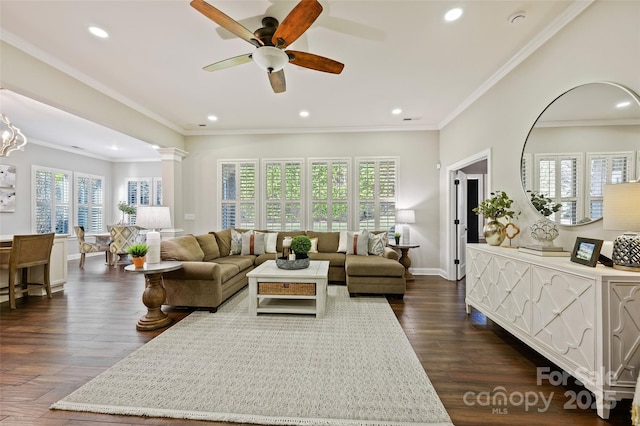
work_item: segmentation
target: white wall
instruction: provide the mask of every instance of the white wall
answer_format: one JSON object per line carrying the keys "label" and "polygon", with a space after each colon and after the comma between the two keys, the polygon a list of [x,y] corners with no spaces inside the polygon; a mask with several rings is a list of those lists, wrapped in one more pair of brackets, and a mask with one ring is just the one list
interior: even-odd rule
{"label": "white wall", "polygon": [[425,272],[438,273],[440,243],[438,229],[439,218],[438,195],[438,132],[420,131],[416,132],[373,132],[258,135],[197,136],[186,137],[186,149],[189,153],[183,164],[184,178],[184,204],[184,212],[195,214],[195,221],[184,221],[184,230],[188,233],[205,233],[219,228],[219,218],[216,210],[217,190],[217,162],[221,159],[265,159],[334,157],[399,156],[398,208],[412,208],[416,210],[416,224],[412,225],[411,240],[422,247],[411,251],[412,267]]}
{"label": "white wall", "polygon": [[[445,270],[449,262],[449,223],[445,214],[447,202],[447,184],[446,167],[485,149],[491,149],[492,155],[490,189],[505,190],[525,213],[517,221],[525,235],[516,242],[521,244],[532,241],[526,232],[537,217],[527,202],[519,178],[520,155],[528,132],[542,110],[559,95],[578,85],[599,81],[610,81],[622,84],[640,94],[640,2],[610,1],[596,1],[579,16],[441,131],[440,138],[440,153],[443,166],[440,175],[440,238],[446,250],[441,251],[441,267]],[[602,230],[602,220],[592,224],[578,227],[562,227],[557,243],[567,250],[572,249],[576,236],[611,240],[620,232]]]}

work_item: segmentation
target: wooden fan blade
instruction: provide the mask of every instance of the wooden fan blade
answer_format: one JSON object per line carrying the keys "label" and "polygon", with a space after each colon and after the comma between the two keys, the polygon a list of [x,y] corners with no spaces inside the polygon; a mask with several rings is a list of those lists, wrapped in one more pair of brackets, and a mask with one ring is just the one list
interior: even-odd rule
{"label": "wooden fan blade", "polygon": [[280,24],[277,29],[272,38],[272,43],[276,46],[283,49],[295,41],[309,28],[322,12],[323,8],[317,0],[301,0]]}
{"label": "wooden fan blade", "polygon": [[203,0],[192,0],[190,5],[204,15],[219,25],[240,38],[258,47],[263,45],[262,41],[256,39],[253,33],[242,25],[219,10]]}
{"label": "wooden fan blade", "polygon": [[276,93],[281,93],[285,92],[286,88],[286,84],[285,79],[284,70],[281,70],[277,72],[268,73],[269,80],[273,90]]}
{"label": "wooden fan blade", "polygon": [[340,74],[344,68],[344,64],[328,58],[305,52],[287,50],[286,52],[290,58],[290,63],[299,66],[315,70],[329,73]]}
{"label": "wooden fan blade", "polygon": [[252,61],[252,57],[250,53],[234,57],[221,61],[212,64],[207,66],[203,67],[203,70],[211,72],[243,64]]}

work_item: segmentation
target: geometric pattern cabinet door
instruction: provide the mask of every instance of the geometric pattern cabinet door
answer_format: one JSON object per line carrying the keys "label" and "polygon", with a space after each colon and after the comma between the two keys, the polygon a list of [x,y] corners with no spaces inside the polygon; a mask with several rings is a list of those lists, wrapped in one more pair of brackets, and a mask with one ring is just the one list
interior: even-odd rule
{"label": "geometric pattern cabinet door", "polygon": [[611,281],[609,291],[606,293],[609,299],[607,304],[610,308],[608,319],[610,323],[611,332],[609,342],[605,342],[605,347],[611,347],[611,357],[607,363],[607,370],[612,373],[609,378],[613,386],[627,387],[630,396],[634,391],[636,379],[640,373],[640,287],[636,284],[627,282]]}
{"label": "geometric pattern cabinet door", "polygon": [[516,261],[512,259],[496,256],[494,259],[496,273],[494,311],[497,316],[501,318],[506,322],[526,333],[531,332],[532,321],[531,280],[531,266],[527,263]]}

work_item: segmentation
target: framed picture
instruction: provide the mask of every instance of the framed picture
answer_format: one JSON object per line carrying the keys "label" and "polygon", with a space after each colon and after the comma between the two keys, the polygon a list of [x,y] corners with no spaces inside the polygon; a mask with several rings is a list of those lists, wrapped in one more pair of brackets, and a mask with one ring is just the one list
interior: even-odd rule
{"label": "framed picture", "polygon": [[12,165],[0,164],[0,187],[5,188],[14,188],[16,179],[16,166]]}
{"label": "framed picture", "polygon": [[16,177],[16,167],[13,165],[0,164],[0,213],[5,212],[15,212],[16,205],[15,200],[16,193],[15,189]]}
{"label": "framed picture", "polygon": [[577,237],[571,256],[571,261],[592,267],[596,267],[603,242],[603,240],[585,238]]}

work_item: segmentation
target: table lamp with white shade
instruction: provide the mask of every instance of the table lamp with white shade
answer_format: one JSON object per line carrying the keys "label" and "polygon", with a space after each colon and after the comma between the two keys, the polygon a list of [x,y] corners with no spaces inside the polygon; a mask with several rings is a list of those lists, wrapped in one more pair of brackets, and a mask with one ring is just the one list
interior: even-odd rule
{"label": "table lamp with white shade", "polygon": [[411,209],[405,209],[403,210],[398,210],[396,214],[396,223],[402,224],[402,244],[406,245],[410,243],[410,235],[409,224],[415,223],[415,211]]}
{"label": "table lamp with white shade", "polygon": [[633,182],[620,184],[604,185],[603,214],[603,229],[627,231],[615,239],[613,247],[612,258],[614,268],[637,272],[640,272],[640,236],[638,232],[640,228],[640,182]]}
{"label": "table lamp with white shade", "polygon": [[136,221],[136,225],[142,228],[149,229],[146,239],[148,250],[146,257],[146,262],[150,264],[160,263],[160,253],[161,235],[159,230],[172,227],[170,213],[170,208],[165,206],[141,206],[137,208]]}

